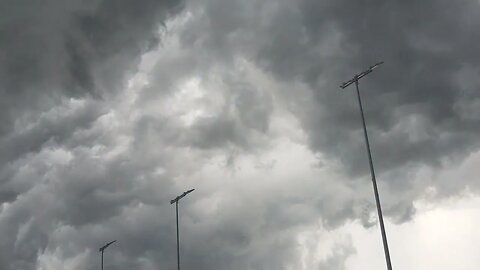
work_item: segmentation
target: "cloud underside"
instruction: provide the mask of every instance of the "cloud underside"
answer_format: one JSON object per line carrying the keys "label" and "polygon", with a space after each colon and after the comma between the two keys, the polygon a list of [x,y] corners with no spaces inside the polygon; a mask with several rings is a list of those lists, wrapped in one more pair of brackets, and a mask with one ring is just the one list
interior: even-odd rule
{"label": "cloud underside", "polygon": [[329,255],[310,254],[318,242],[326,242],[330,232],[350,221],[370,227],[376,224],[368,168],[356,96],[353,87],[341,90],[339,85],[378,60],[386,63],[359,82],[386,215],[397,224],[411,219],[415,213],[414,201],[425,198],[435,200],[479,190],[472,173],[458,179],[436,176],[478,152],[480,123],[480,64],[474,45],[479,38],[480,11],[478,1],[388,1],[288,1],[278,0],[256,1],[211,0],[193,1],[51,1],[44,3],[0,3],[0,121],[0,235],[0,269],[98,269],[98,247],[111,240],[119,240],[106,252],[111,269],[175,269],[175,214],[168,200],[187,189],[196,188],[181,204],[182,258],[185,268],[206,269],[346,269],[345,260],[356,251],[348,237],[329,246]]}

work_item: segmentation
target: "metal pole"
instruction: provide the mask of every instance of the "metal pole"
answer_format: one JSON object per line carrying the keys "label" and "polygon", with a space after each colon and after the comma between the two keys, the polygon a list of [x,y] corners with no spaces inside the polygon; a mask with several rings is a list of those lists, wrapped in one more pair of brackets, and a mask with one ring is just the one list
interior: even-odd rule
{"label": "metal pole", "polygon": [[356,89],[363,127],[366,145],[368,156],[370,169],[372,180],[375,198],[376,204],[379,220],[385,256],[387,267],[388,270],[392,270],[391,262],[390,257],[387,239],[386,233],[384,225],[383,217],[380,200],[377,186],[373,163],[369,142],[368,136],[363,109],[359,88],[358,77],[355,81]]}
{"label": "metal pole", "polygon": [[104,252],[106,248],[117,241],[118,240],[113,240],[115,241],[112,241],[106,244],[100,248],[99,247],[99,252],[101,252],[101,270],[105,269],[104,268]]}
{"label": "metal pole", "polygon": [[178,199],[176,202],[176,222],[177,240],[177,270],[180,270],[180,257],[179,240],[179,228],[178,211]]}
{"label": "metal pole", "polygon": [[177,270],[180,270],[180,258],[179,239],[179,223],[178,208],[178,204],[179,200],[186,196],[188,194],[194,191],[196,189],[191,189],[178,196],[174,199],[170,201],[171,204],[175,203],[176,213],[176,223],[177,241]]}

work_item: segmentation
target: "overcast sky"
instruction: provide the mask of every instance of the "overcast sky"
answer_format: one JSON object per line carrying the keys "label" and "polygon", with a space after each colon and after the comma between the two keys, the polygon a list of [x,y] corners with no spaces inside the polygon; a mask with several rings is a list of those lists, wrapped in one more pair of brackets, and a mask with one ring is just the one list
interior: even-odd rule
{"label": "overcast sky", "polygon": [[342,90],[338,85],[380,60],[386,62],[360,83],[394,269],[479,270],[480,234],[480,79],[480,2],[476,0],[375,1],[317,0],[134,0],[50,0],[46,1],[0,0],[0,270],[91,270],[100,268],[99,247],[112,240],[119,240],[105,251],[105,269],[176,270],[175,210],[169,201],[189,188],[197,189],[180,202],[181,269],[280,270],[341,270],[386,269],[356,96],[353,87]]}

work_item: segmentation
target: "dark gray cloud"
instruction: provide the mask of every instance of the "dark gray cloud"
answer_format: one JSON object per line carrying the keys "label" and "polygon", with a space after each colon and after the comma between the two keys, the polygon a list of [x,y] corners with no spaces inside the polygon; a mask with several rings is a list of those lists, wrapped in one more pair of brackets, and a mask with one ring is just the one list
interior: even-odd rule
{"label": "dark gray cloud", "polygon": [[[198,190],[181,204],[183,266],[191,269],[291,269],[303,264],[297,236],[310,229],[328,232],[351,220],[359,220],[366,228],[376,224],[367,173],[364,143],[353,89],[340,90],[338,84],[380,59],[387,63],[361,83],[375,162],[380,173],[386,215],[399,224],[408,220],[416,213],[413,204],[430,184],[442,191],[439,196],[450,196],[472,183],[464,179],[455,186],[445,182],[413,182],[416,167],[440,167],[478,150],[479,112],[479,61],[473,45],[478,38],[479,2],[463,0],[455,3],[446,1],[401,2],[361,1],[254,1],[212,0],[183,2],[182,1],[49,1],[43,4],[20,1],[0,2],[0,80],[2,124],[0,131],[0,209],[0,269],[98,269],[98,246],[112,239],[120,240],[106,253],[111,269],[175,269],[174,211],[169,202],[173,195],[193,186]],[[283,130],[294,134],[299,126],[282,127],[279,111],[291,113],[298,121],[312,152],[320,156],[312,176],[282,170],[315,161],[296,159],[295,153],[285,154],[290,157],[260,157],[275,146],[289,152],[286,142],[277,140]],[[332,252],[316,265],[315,269],[345,269],[345,260],[356,251],[350,242],[333,244]],[[334,164],[345,175],[330,175],[324,167]],[[252,159],[258,168],[249,168],[242,159]],[[195,93],[192,78],[203,90],[202,94]],[[159,30],[168,18],[168,28]],[[130,76],[139,70],[140,78]]]}
{"label": "dark gray cloud", "polygon": [[[356,138],[361,135],[357,104],[352,89],[340,90],[337,86],[380,59],[387,63],[361,83],[368,123],[373,141],[374,157],[378,156],[378,168],[384,171],[412,164],[439,165],[452,157],[460,157],[478,147],[477,139],[479,122],[472,109],[478,101],[477,80],[479,61],[471,42],[479,39],[476,29],[479,24],[478,1],[463,1],[456,3],[437,1],[417,3],[396,1],[387,3],[372,1],[350,3],[334,1],[301,1],[297,3],[267,1],[263,3],[240,4],[235,1],[208,1],[209,5],[203,10],[208,24],[197,23],[185,33],[185,41],[214,53],[236,55],[240,54],[251,59],[283,81],[299,80],[308,84],[314,95],[314,103],[302,104],[303,100],[293,104],[309,133],[312,148],[340,159],[351,173],[366,172],[362,138]],[[289,98],[294,97],[297,89],[290,89]]]}
{"label": "dark gray cloud", "polygon": [[[374,158],[385,192],[385,213],[398,224],[410,220],[416,211],[412,201],[422,197],[426,188],[432,186],[439,190],[447,188],[442,182],[414,182],[416,169],[426,166],[435,168],[448,167],[462,160],[472,152],[478,151],[479,118],[478,111],[479,63],[471,41],[478,40],[479,10],[478,1],[464,1],[453,3],[447,1],[407,2],[363,2],[353,3],[326,1],[269,1],[242,3],[238,1],[206,1],[194,3],[190,6],[194,15],[190,17],[186,27],[180,31],[180,43],[184,50],[192,52],[193,66],[206,76],[218,67],[235,70],[238,58],[245,58],[286,86],[275,89],[275,98],[283,100],[288,107],[300,120],[309,138],[311,149],[343,164],[342,169],[353,180],[369,174],[358,108],[353,89],[341,90],[338,85],[372,64],[382,59],[386,64],[362,81],[361,85]],[[196,138],[205,138],[194,142],[199,147],[213,147],[216,143],[233,142],[236,146],[244,147],[245,129],[235,129],[238,123],[222,110],[199,123]],[[359,218],[366,227],[371,226],[376,221],[371,219],[372,205],[362,199],[352,200],[339,199],[346,204],[325,206],[329,200],[327,196],[317,204],[317,209],[325,219],[325,225],[335,227],[352,217]],[[473,183],[461,180],[455,188],[458,192]],[[249,111],[262,100],[243,105],[243,111]],[[362,190],[360,198],[370,194],[370,190]],[[290,86],[306,86],[307,90]],[[370,189],[370,182],[362,183]],[[267,119],[272,112],[266,111]]]}
{"label": "dark gray cloud", "polygon": [[243,57],[250,59],[265,71],[286,84],[293,81],[307,84],[309,92],[294,88],[278,90],[276,94],[288,100],[289,107],[299,118],[308,134],[312,149],[341,162],[346,172],[352,177],[368,174],[365,149],[354,89],[341,90],[338,86],[373,63],[382,60],[386,63],[360,83],[374,159],[378,171],[392,178],[387,181],[399,191],[406,192],[413,186],[408,177],[402,176],[401,171],[423,166],[441,167],[456,163],[479,148],[478,89],[479,59],[472,44],[479,39],[477,28],[480,23],[478,1],[464,1],[453,3],[448,1],[400,2],[363,1],[354,3],[331,1],[305,1],[292,3],[285,1],[269,1],[241,4],[236,1],[206,1],[206,6],[198,5],[200,15],[183,34],[185,45],[223,59],[221,55],[229,55],[228,59]]}
{"label": "dark gray cloud", "polygon": [[119,90],[123,84],[122,76],[136,67],[131,62],[136,62],[140,54],[151,47],[157,40],[155,33],[167,15],[181,7],[181,1],[143,1],[139,4],[128,1],[55,1],[32,3],[25,1],[1,1],[2,16],[0,32],[1,41],[0,46],[0,88],[2,92],[2,134],[8,133],[14,126],[14,120],[26,115],[25,107],[35,110],[44,110],[51,107],[64,97],[103,96]]}
{"label": "dark gray cloud", "polygon": [[[1,153],[0,199],[1,211],[0,230],[5,237],[1,245],[0,269],[43,269],[56,266],[51,264],[41,265],[41,254],[56,254],[61,258],[71,258],[85,251],[85,247],[99,245],[104,239],[103,227],[94,227],[121,214],[123,208],[138,201],[134,194],[148,188],[144,185],[137,187],[133,184],[138,176],[135,172],[155,165],[146,161],[130,160],[124,157],[112,159],[108,162],[99,162],[93,153],[113,148],[117,145],[116,134],[107,134],[113,130],[104,119],[108,119],[112,108],[104,101],[113,98],[125,87],[125,75],[134,71],[142,53],[153,48],[158,42],[158,31],[167,18],[181,10],[183,1],[53,1],[33,3],[29,1],[0,1],[0,73],[1,113],[0,144]],[[150,188],[151,195],[141,197],[151,203],[161,198],[154,193],[155,188]],[[94,263],[69,266],[71,269],[93,269]],[[61,263],[57,269],[65,269]]]}
{"label": "dark gray cloud", "polygon": [[104,112],[100,105],[88,104],[80,105],[79,111],[66,116],[68,108],[64,108],[65,112],[52,110],[57,104],[68,103],[68,98],[81,99],[86,97],[105,98],[123,88],[125,74],[135,69],[135,64],[142,53],[151,48],[152,42],[157,41],[157,33],[160,26],[169,14],[178,10],[183,5],[179,1],[146,1],[134,4],[128,1],[74,1],[67,3],[63,1],[50,1],[46,3],[28,3],[24,1],[2,1],[0,5],[3,12],[0,33],[0,91],[2,91],[2,165],[10,159],[16,159],[27,153],[38,151],[47,140],[55,139],[60,144],[77,129],[85,128]]}
{"label": "dark gray cloud", "polygon": [[[463,155],[467,152],[478,148],[478,119],[466,117],[463,108],[466,96],[471,100],[479,99],[474,86],[466,87],[458,80],[458,76],[466,70],[478,70],[478,58],[472,50],[471,41],[479,38],[474,28],[479,25],[478,14],[478,1],[463,1],[454,5],[446,1],[417,3],[360,4],[343,9],[335,4],[328,8],[312,3],[305,3],[304,14],[310,19],[332,15],[330,19],[343,35],[341,42],[353,48],[356,52],[348,55],[350,59],[337,63],[346,71],[352,74],[363,68],[364,63],[372,63],[379,59],[387,61],[385,65],[361,84],[363,92],[368,122],[374,142],[373,149],[379,168],[386,170],[416,163],[438,165],[456,155]],[[330,90],[334,83],[315,89],[318,102],[329,100],[326,110],[325,116],[311,124],[319,127],[325,125],[325,120],[335,124],[324,127],[330,131],[323,139],[312,138],[313,145],[322,149],[331,139],[328,134],[340,134],[356,128],[348,121],[337,121],[346,115],[342,109],[338,110],[340,100],[334,96],[340,94]],[[353,170],[362,166],[363,156],[355,156],[361,151],[350,151],[355,142],[349,139],[339,142],[344,153],[342,157]],[[355,115],[356,107],[352,107],[349,116]],[[326,71],[330,75],[337,75],[332,72]],[[316,13],[321,8],[322,14]]]}

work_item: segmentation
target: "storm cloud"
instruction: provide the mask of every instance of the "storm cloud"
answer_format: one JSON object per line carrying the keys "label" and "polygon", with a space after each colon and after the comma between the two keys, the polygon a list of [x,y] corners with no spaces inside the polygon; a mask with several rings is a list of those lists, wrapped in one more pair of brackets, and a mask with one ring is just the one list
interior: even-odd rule
{"label": "storm cloud", "polygon": [[[480,42],[480,6],[478,1],[352,1],[277,0],[255,1],[214,0],[184,1],[0,1],[0,88],[1,97],[0,160],[0,269],[97,269],[99,265],[98,247],[111,240],[118,240],[106,254],[110,269],[176,269],[174,213],[169,199],[191,187],[197,191],[181,202],[182,262],[186,269],[347,269],[345,261],[356,251],[349,238],[325,244],[346,223],[359,221],[366,229],[376,225],[362,131],[354,89],[339,89],[339,85],[375,62],[382,60],[386,63],[359,83],[387,217],[396,224],[413,219],[416,199],[440,200],[464,191],[479,192],[473,177],[452,181],[418,176],[424,170],[450,169],[479,150],[480,116],[480,60],[474,44]],[[323,242],[327,251],[320,257],[310,252]]]}

